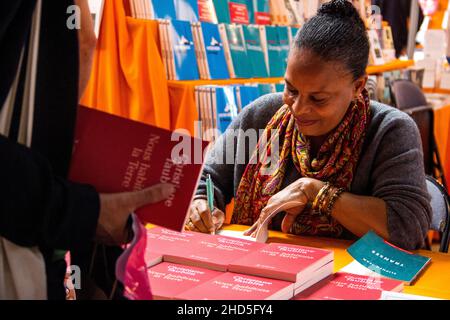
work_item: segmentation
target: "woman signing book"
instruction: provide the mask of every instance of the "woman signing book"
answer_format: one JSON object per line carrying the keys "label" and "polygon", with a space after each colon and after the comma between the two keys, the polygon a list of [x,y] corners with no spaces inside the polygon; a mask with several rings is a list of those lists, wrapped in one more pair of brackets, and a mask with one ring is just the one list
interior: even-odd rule
{"label": "woman signing book", "polygon": [[[255,236],[258,226],[279,208],[283,208],[271,220],[271,229],[299,235],[321,236],[354,239],[372,230],[390,242],[406,249],[423,248],[430,223],[431,211],[426,185],[420,136],[417,126],[405,113],[385,105],[369,100],[365,86],[367,78],[366,70],[369,54],[369,42],[364,22],[350,2],[343,0],[334,0],[320,7],[317,15],[308,21],[297,33],[287,64],[284,93],[266,95],[244,108],[225,133],[215,143],[208,157],[202,179],[191,207],[187,230],[213,232],[223,224],[225,206],[234,198],[234,211],[230,222],[251,226],[245,234]],[[211,176],[214,187],[214,211],[209,209],[206,200],[206,175]],[[258,145],[248,148],[250,132],[265,131],[258,135]],[[272,158],[269,169],[264,155]]]}

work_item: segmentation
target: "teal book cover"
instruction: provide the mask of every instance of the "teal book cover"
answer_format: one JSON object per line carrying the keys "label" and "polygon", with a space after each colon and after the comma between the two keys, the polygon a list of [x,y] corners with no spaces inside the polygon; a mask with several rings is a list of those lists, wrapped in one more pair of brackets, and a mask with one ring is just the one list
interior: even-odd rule
{"label": "teal book cover", "polygon": [[218,21],[218,23],[227,23],[227,24],[231,23],[230,13],[228,4],[228,0],[213,0],[214,5]]}
{"label": "teal book cover", "polygon": [[239,78],[252,78],[252,72],[250,64],[248,63],[247,52],[243,34],[242,26],[238,25],[226,25],[226,31],[232,60],[236,77]]}
{"label": "teal book cover", "polygon": [[296,36],[299,30],[300,29],[296,27],[292,27],[290,28],[291,32],[292,39],[295,39]]}
{"label": "teal book cover", "polygon": [[266,29],[267,48],[268,52],[269,64],[269,71],[270,77],[283,77],[285,72],[284,63],[281,52],[282,48],[279,41],[278,28],[274,26],[266,26],[265,31]]}
{"label": "teal book cover", "polygon": [[411,284],[417,276],[426,266],[430,262],[431,258],[415,254],[397,247],[384,240],[372,231],[370,231],[347,249],[348,253],[359,263],[372,271],[389,278],[403,281],[407,284]]}
{"label": "teal book cover", "polygon": [[242,26],[244,33],[244,37],[246,45],[248,59],[250,62],[252,69],[252,76],[258,78],[264,78],[269,76],[265,60],[264,52],[261,43],[259,27],[255,25],[249,25],[247,26]]}
{"label": "teal book cover", "polygon": [[270,8],[269,0],[248,0],[252,2],[252,17],[251,22],[260,25],[271,25]]}
{"label": "teal book cover", "polygon": [[273,93],[272,89],[272,85],[270,84],[258,84],[259,97],[267,94]]}
{"label": "teal book cover", "polygon": [[275,84],[276,92],[280,92],[283,93],[285,88],[285,84]]}
{"label": "teal book cover", "polygon": [[290,43],[289,39],[290,37],[289,32],[289,28],[285,26],[279,26],[278,28],[277,26],[278,35],[278,39],[280,47],[280,58],[282,59],[283,63],[283,69],[286,70],[287,66],[287,62],[289,54],[290,48]]}

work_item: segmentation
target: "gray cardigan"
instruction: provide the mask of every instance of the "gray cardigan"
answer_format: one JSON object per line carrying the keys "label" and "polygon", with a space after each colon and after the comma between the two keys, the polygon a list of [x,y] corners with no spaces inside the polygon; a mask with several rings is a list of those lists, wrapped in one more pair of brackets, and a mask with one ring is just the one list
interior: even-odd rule
{"label": "gray cardigan", "polygon": [[[387,205],[389,241],[396,245],[406,249],[423,248],[431,219],[430,199],[426,186],[420,135],[417,126],[409,116],[395,108],[371,101],[372,118],[351,187],[351,192],[358,195],[372,196],[383,199]],[[222,211],[235,195],[242,176],[253,150],[243,146],[249,143],[244,133],[247,129],[263,130],[271,118],[283,104],[281,94],[270,94],[260,98],[244,108],[225,133],[219,137],[208,155],[200,183],[196,194],[203,197],[206,193],[206,175],[210,173],[215,187],[215,205]],[[291,160],[288,165],[282,189],[301,177]],[[280,231],[283,212],[273,219],[272,228]],[[225,164],[226,157],[241,161],[235,161],[231,164]],[[236,133],[236,129],[242,129]]]}

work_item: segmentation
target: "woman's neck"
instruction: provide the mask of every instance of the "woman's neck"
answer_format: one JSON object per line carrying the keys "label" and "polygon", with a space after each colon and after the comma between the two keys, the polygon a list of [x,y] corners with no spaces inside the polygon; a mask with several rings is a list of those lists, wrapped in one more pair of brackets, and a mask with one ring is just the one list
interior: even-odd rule
{"label": "woman's neck", "polygon": [[322,145],[325,141],[326,139],[326,135],[322,136],[309,136],[308,139],[310,142],[310,151],[309,149],[310,155],[310,159],[312,159],[316,158],[319,151]]}

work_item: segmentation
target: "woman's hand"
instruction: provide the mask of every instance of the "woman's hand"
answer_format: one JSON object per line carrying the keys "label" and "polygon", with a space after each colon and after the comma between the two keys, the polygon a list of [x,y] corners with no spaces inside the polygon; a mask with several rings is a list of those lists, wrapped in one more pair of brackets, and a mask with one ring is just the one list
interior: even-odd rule
{"label": "woman's hand", "polygon": [[320,190],[324,185],[324,183],[318,180],[311,178],[301,178],[296,181],[274,195],[269,200],[266,206],[262,211],[257,221],[253,224],[251,228],[245,231],[244,235],[249,236],[256,237],[259,228],[265,224],[267,226],[275,215],[284,210],[286,213],[281,225],[282,232],[287,233],[289,232],[296,218],[304,209],[307,203],[313,201]]}
{"label": "woman's hand", "polygon": [[192,202],[190,207],[189,220],[185,227],[186,230],[191,231],[214,234],[222,225],[225,219],[225,214],[220,210],[216,208],[211,212],[208,206],[207,200],[203,199],[197,199]]}
{"label": "woman's hand", "polygon": [[110,194],[100,194],[100,211],[96,233],[96,241],[103,244],[110,245],[120,245],[129,241],[129,231],[127,227],[127,221],[131,213],[137,209],[148,204],[159,202],[169,197],[175,190],[172,184],[159,184],[139,191]]}

